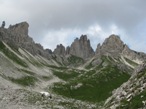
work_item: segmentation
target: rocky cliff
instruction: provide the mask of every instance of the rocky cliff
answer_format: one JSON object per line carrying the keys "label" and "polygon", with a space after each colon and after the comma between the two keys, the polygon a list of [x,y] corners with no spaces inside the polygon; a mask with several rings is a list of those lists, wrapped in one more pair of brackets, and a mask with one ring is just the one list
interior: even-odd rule
{"label": "rocky cliff", "polygon": [[82,35],[79,40],[77,37],[71,45],[70,50],[70,52],[69,53],[76,56],[80,57],[84,59],[90,58],[94,56],[94,52],[90,44],[90,40],[88,38],[87,40],[87,35]]}
{"label": "rocky cliff", "polygon": [[51,53],[52,53],[51,50],[47,49],[48,50],[44,50],[42,46],[39,44],[34,42],[32,38],[30,36],[29,38],[28,31],[29,24],[26,22],[22,22],[20,23],[19,23],[15,25],[10,25],[9,28],[5,29],[7,28],[0,28],[0,40],[5,41],[3,42],[7,43],[16,48],[21,48],[25,49],[31,53],[31,54],[36,55],[40,55],[44,57],[49,58]]}
{"label": "rocky cliff", "polygon": [[66,53],[65,48],[61,43],[59,46],[58,44],[55,50],[54,49],[54,54],[60,55],[64,56]]}
{"label": "rocky cliff", "polygon": [[140,64],[141,62],[142,64],[143,59],[146,59],[146,55],[145,54],[141,52],[137,52],[133,50],[132,50],[125,44],[124,43],[120,38],[118,35],[115,35],[113,34],[111,35],[107,38],[105,40],[102,45],[98,44],[96,50],[95,54],[96,56],[103,55],[109,55],[113,57],[116,57],[123,56]]}
{"label": "rocky cliff", "polygon": [[55,54],[60,55],[73,55],[81,58],[85,60],[90,58],[94,56],[94,52],[90,44],[90,40],[88,38],[87,40],[87,35],[83,35],[79,38],[81,39],[76,38],[73,43],[72,43],[70,47],[68,46],[65,50],[65,48],[62,44],[58,45],[57,46],[55,50],[54,51]]}

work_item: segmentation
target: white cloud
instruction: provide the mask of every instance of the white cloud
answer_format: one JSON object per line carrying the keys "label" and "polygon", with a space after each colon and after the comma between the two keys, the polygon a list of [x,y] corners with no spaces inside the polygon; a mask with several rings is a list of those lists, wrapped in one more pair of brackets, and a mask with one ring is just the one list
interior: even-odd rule
{"label": "white cloud", "polygon": [[54,30],[48,31],[46,35],[42,38],[41,42],[45,48],[49,48],[53,50],[55,49],[57,44],[63,44],[66,48],[66,46],[70,46],[72,42],[73,42],[76,37],[78,37],[78,38],[83,34],[87,34],[87,35],[91,42],[91,44],[94,50],[96,49],[98,43],[102,43],[105,39],[106,38],[113,33],[116,34],[122,34],[122,36],[124,36],[124,32],[119,29],[116,25],[109,26],[108,30],[107,31],[98,24],[94,24],[88,27],[88,28],[83,30],[75,28],[73,29],[63,29],[63,28],[59,30]]}
{"label": "white cloud", "polygon": [[45,48],[49,48],[53,50],[56,48],[56,45],[61,44],[63,44],[65,47],[70,45],[73,40],[72,38],[74,38],[80,34],[81,34],[81,31],[76,29],[61,29],[56,31],[54,30],[50,31],[45,35],[41,41],[43,45]]}

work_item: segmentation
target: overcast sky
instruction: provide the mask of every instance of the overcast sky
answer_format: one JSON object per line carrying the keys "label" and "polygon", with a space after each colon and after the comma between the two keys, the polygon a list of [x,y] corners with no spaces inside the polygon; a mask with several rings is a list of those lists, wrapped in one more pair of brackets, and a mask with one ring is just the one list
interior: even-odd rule
{"label": "overcast sky", "polygon": [[87,34],[91,42],[92,47],[95,49],[98,43],[102,43],[106,37],[112,34],[118,34],[121,38],[130,48],[135,50],[140,51],[146,52],[146,11],[146,0],[0,0],[0,22],[5,21],[7,26],[25,21],[29,22],[29,36],[33,37],[35,41],[42,44],[46,48],[55,49],[56,45],[61,43],[66,46],[70,45],[74,38],[79,37],[83,34]]}

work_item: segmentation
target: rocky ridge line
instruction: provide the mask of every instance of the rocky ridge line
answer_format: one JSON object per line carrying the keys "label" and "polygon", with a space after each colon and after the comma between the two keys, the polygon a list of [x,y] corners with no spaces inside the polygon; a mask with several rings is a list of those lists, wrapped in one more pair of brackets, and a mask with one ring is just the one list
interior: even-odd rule
{"label": "rocky ridge line", "polygon": [[65,48],[62,44],[58,45],[57,46],[53,53],[50,49],[44,49],[39,43],[35,43],[31,37],[29,37],[28,32],[29,24],[26,22],[22,22],[15,25],[10,25],[9,28],[5,29],[7,28],[0,27],[0,40],[3,41],[16,48],[21,48],[25,49],[34,55],[40,55],[48,59],[52,58],[52,56],[56,55],[60,56],[64,58],[68,55],[74,55],[78,57],[80,57],[85,60],[87,60],[95,56],[97,57],[100,55],[110,55],[114,57],[120,56],[121,55],[126,57],[139,63],[142,63],[143,59],[146,59],[146,55],[143,53],[137,52],[132,50],[125,44],[123,42],[118,35],[112,35],[108,37],[110,38],[105,39],[105,40],[102,45],[100,44],[97,45],[97,48],[95,53],[90,44],[90,41],[87,37],[87,35],[80,35],[82,36],[78,39],[77,37],[71,45]]}
{"label": "rocky ridge line", "polygon": [[145,53],[139,52],[135,52],[137,51],[132,50],[125,44],[124,43],[120,38],[118,35],[115,35],[113,34],[111,35],[107,38],[105,40],[102,45],[100,44],[98,44],[96,50],[95,54],[96,56],[103,55],[108,55],[114,57],[118,57],[122,55],[123,56],[129,59],[134,61],[139,64],[142,64],[144,58],[145,60],[146,58],[146,57]]}
{"label": "rocky ridge line", "polygon": [[58,45],[57,46],[55,50],[54,51],[55,54],[62,55],[74,55],[78,57],[80,57],[84,59],[87,59],[93,57],[95,53],[94,52],[90,44],[90,40],[88,38],[87,40],[87,35],[81,35],[80,39],[76,38],[73,43],[72,43],[70,47],[68,46],[65,50],[65,48],[62,44]]}
{"label": "rocky ridge line", "polygon": [[19,23],[15,25],[10,25],[9,28],[5,29],[7,28],[0,28],[0,40],[3,41],[8,44],[12,46],[13,47],[17,48],[21,48],[25,49],[31,53],[31,54],[36,55],[40,55],[44,57],[49,59],[51,54],[52,54],[52,51],[49,49],[44,49],[43,46],[42,47],[39,43],[35,43],[31,37],[30,38],[28,34],[28,30],[29,24],[26,22],[22,22],[20,23]]}

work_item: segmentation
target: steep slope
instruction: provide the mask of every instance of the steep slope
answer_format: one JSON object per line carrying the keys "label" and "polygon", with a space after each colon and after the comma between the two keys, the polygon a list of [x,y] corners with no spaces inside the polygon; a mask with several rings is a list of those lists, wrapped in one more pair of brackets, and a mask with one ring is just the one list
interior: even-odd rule
{"label": "steep slope", "polygon": [[2,28],[0,28],[0,40],[4,41],[6,43],[12,47],[17,48],[21,48],[25,49],[32,54],[35,55],[39,54],[40,55],[49,59],[51,52],[52,54],[51,50],[47,49],[45,51],[41,45],[34,42],[33,39],[28,36],[28,30],[29,24],[26,22],[21,22],[21,23],[14,25],[10,25],[8,29]]}
{"label": "steep slope", "polygon": [[143,59],[146,59],[146,55],[145,54],[141,52],[137,52],[133,50],[132,50],[125,44],[124,43],[120,38],[118,35],[115,35],[113,34],[111,35],[107,38],[105,40],[102,45],[98,44],[97,47],[96,52],[96,56],[101,55],[109,55],[113,57],[119,57],[119,55],[120,55],[136,62],[137,63],[142,64]]}
{"label": "steep slope", "polygon": [[[92,108],[91,103],[84,102],[80,101],[81,100],[76,101],[73,99],[63,97],[59,95],[57,95],[50,90],[54,82],[59,82],[64,80],[58,78],[54,72],[54,68],[55,70],[64,69],[68,69],[60,62],[64,62],[63,58],[54,54],[50,54],[50,52],[47,52],[48,54],[44,55],[47,51],[42,48],[39,48],[39,45],[33,42],[33,40],[29,41],[31,39],[27,34],[27,28],[25,32],[25,29],[23,28],[28,27],[25,23],[19,23],[21,24],[16,24],[14,27],[12,26],[7,29],[3,28],[0,28],[0,83],[1,81],[0,88],[0,108],[3,109],[15,109],[19,108],[26,109],[30,109],[34,108],[38,109],[51,108],[60,108],[79,107],[77,108],[82,107],[89,109],[91,106]],[[48,91],[52,94],[53,98],[51,101],[47,99],[43,98],[42,99],[40,92],[43,91]],[[80,58],[72,55],[65,59],[68,59],[71,63],[76,64],[84,60]],[[23,33],[19,33],[19,32],[19,31]],[[61,61],[58,60],[60,59]]]}
{"label": "steep slope", "polygon": [[121,70],[125,68],[124,67],[128,66],[133,69],[138,65],[143,63],[143,62],[146,58],[146,54],[139,52],[134,51],[132,50],[125,44],[124,43],[120,38],[119,36],[113,34],[113,35],[110,36],[106,39],[105,40],[102,45],[98,44],[97,47],[95,55],[92,60],[90,60],[91,62],[87,64],[84,65],[87,66],[93,66],[91,67],[95,66],[101,62],[100,59],[100,57],[105,56],[107,56],[114,60],[114,63],[118,64],[119,67],[121,67]]}
{"label": "steep slope", "polygon": [[[34,109],[55,108],[64,108],[68,109],[70,107],[77,107],[79,108],[84,107],[85,109],[89,109],[91,106],[92,108],[91,103],[88,103],[80,101],[81,100],[76,101],[73,99],[63,97],[59,95],[57,95],[50,90],[54,82],[60,82],[64,80],[58,78],[56,73],[54,73],[54,70],[66,69],[68,68],[62,67],[58,67],[59,65],[53,59],[49,60],[44,58],[44,57],[38,55],[34,56],[27,51],[23,49],[19,48],[17,51],[12,48],[5,43],[0,41],[0,108],[3,109],[19,109],[17,108],[26,109]],[[46,98],[42,98],[41,94],[39,93],[42,91],[46,91],[50,93],[53,97],[53,99],[49,100]],[[69,76],[65,77],[69,79]]]}
{"label": "steep slope", "polygon": [[49,85],[53,83],[54,82],[60,81],[58,78],[53,75],[49,67],[45,66],[48,65],[56,65],[56,63],[52,60],[47,60],[40,56],[34,56],[25,50],[19,48],[17,52],[16,53],[16,49],[14,50],[9,46],[7,44],[0,41],[0,108],[3,109],[17,109],[19,108],[26,109],[38,107],[38,106],[29,104],[29,102],[33,102],[27,98],[32,95],[30,94],[37,93],[40,97],[39,92],[45,89]]}
{"label": "steep slope", "polygon": [[38,83],[41,78],[45,77],[49,79],[50,77],[50,79],[52,78],[53,80],[53,76],[48,67],[50,65],[55,65],[56,67],[57,63],[53,61],[55,60],[47,60],[40,56],[35,56],[35,57],[25,50],[19,48],[17,52],[15,51],[5,43],[0,41],[0,49],[1,69],[1,73],[0,75],[5,79],[18,84],[26,86],[33,85],[35,85],[35,83]]}
{"label": "steep slope", "polygon": [[133,73],[133,74],[129,80],[123,84],[117,89],[113,91],[113,95],[109,98],[107,100],[105,103],[104,108],[105,109],[105,108],[110,109],[120,108],[125,109],[139,109],[137,108],[145,109],[146,107],[146,64],[141,64],[143,65],[138,66]]}

